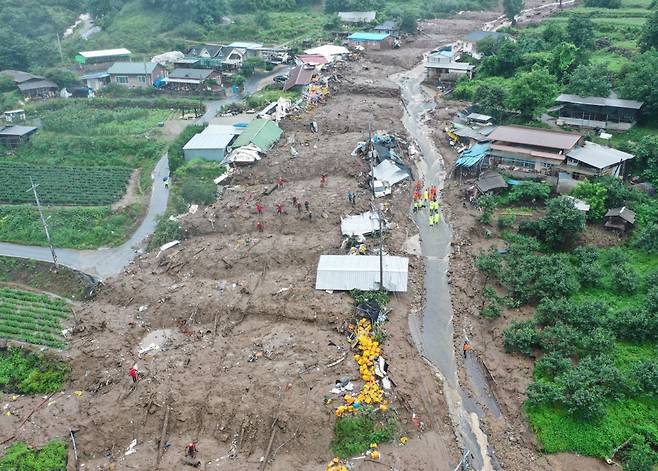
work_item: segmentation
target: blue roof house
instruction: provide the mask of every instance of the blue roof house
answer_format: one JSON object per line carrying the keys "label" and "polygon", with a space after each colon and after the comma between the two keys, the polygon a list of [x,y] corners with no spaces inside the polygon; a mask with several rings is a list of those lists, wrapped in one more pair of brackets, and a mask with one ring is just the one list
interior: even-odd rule
{"label": "blue roof house", "polygon": [[387,33],[365,32],[355,32],[347,38],[349,46],[354,47],[360,46],[366,49],[384,49],[392,47],[394,40],[392,36]]}

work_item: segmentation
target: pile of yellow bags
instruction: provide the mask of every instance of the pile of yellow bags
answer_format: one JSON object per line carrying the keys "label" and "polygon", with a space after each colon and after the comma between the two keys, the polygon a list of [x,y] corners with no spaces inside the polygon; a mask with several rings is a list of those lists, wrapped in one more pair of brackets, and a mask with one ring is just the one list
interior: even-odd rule
{"label": "pile of yellow bags", "polygon": [[344,396],[345,405],[341,405],[336,409],[335,414],[339,417],[346,412],[352,412],[363,404],[380,404],[379,408],[384,413],[388,408],[388,403],[383,398],[383,391],[376,382],[375,367],[374,363],[376,358],[380,356],[381,350],[377,341],[373,340],[372,335],[372,325],[368,319],[363,318],[359,320],[355,333],[357,340],[357,346],[361,353],[354,355],[354,359],[358,363],[361,378],[366,382],[359,394],[355,397],[349,394]]}
{"label": "pile of yellow bags", "polygon": [[327,463],[326,471],[348,471],[348,469],[338,458],[334,458],[328,465]]}

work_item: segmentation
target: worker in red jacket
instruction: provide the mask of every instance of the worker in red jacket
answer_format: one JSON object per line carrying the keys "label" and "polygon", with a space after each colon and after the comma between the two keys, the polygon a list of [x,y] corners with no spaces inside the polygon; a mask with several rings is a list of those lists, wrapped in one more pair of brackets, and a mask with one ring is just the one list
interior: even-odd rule
{"label": "worker in red jacket", "polygon": [[256,210],[257,214],[261,215],[263,210],[263,205],[259,202],[257,202],[256,205]]}
{"label": "worker in red jacket", "polygon": [[132,366],[130,369],[129,374],[132,379],[133,383],[136,383],[138,380],[138,371],[135,366]]}
{"label": "worker in red jacket", "polygon": [[185,451],[185,455],[190,457],[191,458],[195,458],[196,455],[198,451],[197,447],[195,442],[191,442],[186,445]]}

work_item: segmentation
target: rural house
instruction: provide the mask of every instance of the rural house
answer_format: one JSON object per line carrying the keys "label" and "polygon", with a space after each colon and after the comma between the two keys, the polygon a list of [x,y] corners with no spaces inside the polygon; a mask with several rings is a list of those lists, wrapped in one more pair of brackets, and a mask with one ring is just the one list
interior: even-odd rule
{"label": "rural house", "polygon": [[387,34],[393,36],[399,36],[399,29],[395,21],[391,20],[387,20],[373,28],[373,31],[378,33]]}
{"label": "rural house", "polygon": [[227,153],[227,149],[241,132],[241,130],[233,126],[225,125],[208,125],[202,132],[195,135],[184,145],[183,150],[185,160],[188,161],[197,158],[214,161],[223,161]]}
{"label": "rural house", "polygon": [[477,45],[481,40],[489,39],[497,41],[506,36],[502,33],[491,31],[476,31],[468,34],[460,41],[457,42],[462,52],[468,53],[476,59],[481,59],[481,54],[478,54]]}
{"label": "rural house", "polygon": [[285,91],[301,88],[311,83],[312,79],[315,74],[315,67],[311,65],[301,65],[292,69],[289,73],[288,78],[284,84],[283,89]]}
{"label": "rural house", "polygon": [[4,126],[0,125],[0,145],[8,147],[14,148],[29,142],[32,136],[37,132],[38,128],[29,126]]}
{"label": "rural house", "polygon": [[240,135],[234,143],[233,147],[238,147],[250,145],[254,145],[262,151],[265,152],[271,148],[279,139],[283,132],[273,121],[258,119],[254,119]]}
{"label": "rural house", "polygon": [[370,23],[374,21],[376,16],[376,11],[348,11],[346,12],[338,12],[338,15],[341,21],[345,23]]}
{"label": "rural house", "polygon": [[389,48],[393,46],[394,39],[390,34],[384,33],[360,32],[356,32],[347,37],[348,44],[353,47],[360,46],[366,49],[374,49],[376,50]]}
{"label": "rural house", "polygon": [[583,177],[602,176],[606,175],[619,177],[623,175],[624,166],[626,161],[632,159],[634,155],[591,142],[585,142],[584,145],[574,148],[567,153],[566,165],[562,166],[562,170],[571,174],[576,178]]}
{"label": "rural house", "polygon": [[624,232],[632,227],[635,221],[635,213],[631,210],[625,207],[613,208],[607,211],[604,217],[606,221],[604,227]]}
{"label": "rural house", "polygon": [[489,136],[491,143],[489,155],[493,158],[494,163],[527,171],[533,171],[545,173],[551,173],[564,163],[566,154],[582,143],[583,139],[581,135],[573,133],[520,126],[498,126]]}
{"label": "rural house", "polygon": [[449,82],[455,82],[464,76],[472,79],[474,74],[475,66],[464,62],[454,62],[450,60],[451,56],[446,51],[438,51],[438,52],[428,55],[425,66],[427,79]]}
{"label": "rural house", "polygon": [[11,78],[23,96],[28,97],[35,98],[39,97],[44,98],[55,96],[59,88],[55,83],[41,76],[34,75],[27,72],[15,70],[4,70],[0,72],[0,76],[5,76]]}
{"label": "rural house", "polygon": [[217,56],[220,52],[223,46],[218,44],[203,44],[194,46],[188,51],[188,55],[201,58],[213,58]]}
{"label": "rural house", "polygon": [[644,106],[642,102],[612,98],[592,97],[584,97],[576,95],[560,94],[555,101],[560,104],[558,123],[573,126],[618,130],[628,130],[636,123],[640,110]]}
{"label": "rural house", "polygon": [[179,91],[191,91],[216,90],[220,88],[221,82],[221,73],[211,69],[198,69],[176,68],[164,79],[167,89]]}
{"label": "rural house", "polygon": [[96,91],[102,88],[110,83],[110,75],[106,72],[101,71],[99,72],[93,72],[81,75],[79,79],[85,83],[86,87]]}
{"label": "rural house", "polygon": [[112,84],[117,84],[131,88],[140,87],[148,87],[153,86],[156,80],[166,77],[165,70],[161,65],[150,62],[116,62],[107,70]]}

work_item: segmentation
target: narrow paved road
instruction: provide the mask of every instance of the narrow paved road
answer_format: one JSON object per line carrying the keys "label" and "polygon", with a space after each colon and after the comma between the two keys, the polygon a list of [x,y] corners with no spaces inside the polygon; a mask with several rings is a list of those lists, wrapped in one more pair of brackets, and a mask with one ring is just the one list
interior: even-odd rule
{"label": "narrow paved road", "polygon": [[[138,252],[144,248],[146,240],[154,231],[159,217],[165,213],[167,207],[169,192],[164,186],[163,178],[169,174],[168,157],[166,153],[158,162],[151,176],[153,181],[151,197],[146,215],[140,225],[130,239],[120,246],[111,248],[103,248],[95,250],[55,249],[60,264],[102,279],[119,274],[135,257]],[[244,96],[239,95],[220,100],[206,102],[206,113],[196,121],[200,124],[207,123],[216,115],[218,110],[226,104],[240,101],[245,96],[254,93],[268,85],[276,74],[285,74],[289,70],[289,66],[279,66],[269,72],[257,72],[245,82]],[[0,256],[6,256],[52,262],[52,256],[49,247],[29,246],[0,242]]]}
{"label": "narrow paved road", "polygon": [[[422,316],[409,316],[410,329],[418,349],[437,369],[444,386],[444,392],[453,426],[456,430],[461,446],[471,454],[471,463],[476,470],[491,471],[499,467],[488,444],[487,435],[480,429],[480,418],[484,415],[481,409],[462,389],[459,383],[453,341],[453,315],[448,282],[448,270],[451,236],[450,226],[442,216],[439,226],[428,226],[428,212],[422,211],[414,216],[420,232],[422,253],[425,259],[425,306]],[[437,105],[425,92],[422,85],[425,74],[424,62],[410,71],[390,77],[400,86],[405,110],[403,122],[410,135],[415,139],[422,154],[422,159],[416,167],[427,188],[433,184],[442,190],[446,175],[443,160],[432,140],[430,130],[423,122],[423,115]]]}

